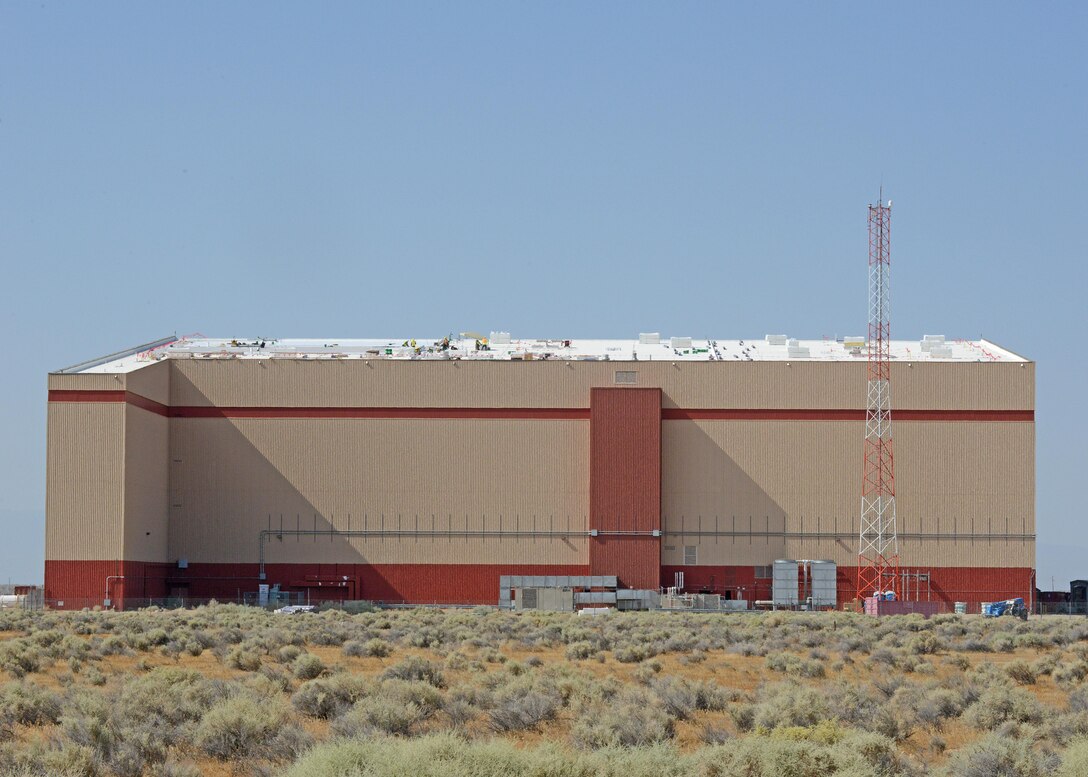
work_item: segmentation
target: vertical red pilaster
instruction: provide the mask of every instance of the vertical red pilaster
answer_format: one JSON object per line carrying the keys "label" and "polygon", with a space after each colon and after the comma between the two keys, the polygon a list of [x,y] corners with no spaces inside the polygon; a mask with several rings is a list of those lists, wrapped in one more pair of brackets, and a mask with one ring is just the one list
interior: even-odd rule
{"label": "vertical red pilaster", "polygon": [[590,575],[617,575],[620,587],[654,589],[659,586],[660,567],[661,489],[661,391],[657,388],[593,388],[591,392],[590,491],[590,529],[599,533],[589,541]]}

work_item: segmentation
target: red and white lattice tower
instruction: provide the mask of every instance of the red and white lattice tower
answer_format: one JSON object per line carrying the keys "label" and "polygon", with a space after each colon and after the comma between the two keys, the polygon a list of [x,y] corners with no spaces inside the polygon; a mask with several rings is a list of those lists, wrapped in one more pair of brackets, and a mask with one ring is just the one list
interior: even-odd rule
{"label": "red and white lattice tower", "polygon": [[894,456],[891,423],[889,273],[890,269],[890,203],[884,205],[882,195],[878,204],[869,206],[868,222],[869,242],[869,301],[867,399],[857,581],[857,595],[859,599],[881,592],[894,591],[898,597],[900,589],[895,497]]}

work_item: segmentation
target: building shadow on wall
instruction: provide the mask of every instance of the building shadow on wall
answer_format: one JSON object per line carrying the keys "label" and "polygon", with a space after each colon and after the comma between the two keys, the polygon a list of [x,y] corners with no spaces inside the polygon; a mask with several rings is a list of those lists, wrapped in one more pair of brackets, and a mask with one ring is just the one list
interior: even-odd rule
{"label": "building shadow on wall", "polygon": [[[697,421],[663,421],[662,448],[662,504],[666,545],[705,545],[708,555],[748,559],[750,565],[763,565],[785,556],[787,520],[785,511],[729,454]],[[682,445],[683,453],[668,450]],[[728,546],[716,551],[715,546]]]}
{"label": "building shadow on wall", "polygon": [[[401,543],[395,564],[419,563],[408,546],[417,543],[449,543],[451,547],[440,549],[437,554],[461,566],[473,562],[471,546],[498,540],[467,536],[470,532],[508,530],[571,531],[571,536],[558,539],[569,549],[586,555],[586,538],[577,534],[587,525],[585,516],[525,518],[365,513],[336,515],[327,513],[298,487],[232,419],[216,414],[211,399],[178,369],[171,375],[190,403],[207,405],[209,417],[190,417],[172,421],[170,445],[170,553],[172,564],[181,556],[214,557],[218,548],[242,549],[229,555],[250,559],[243,563],[215,563],[228,568],[227,573],[252,580],[248,587],[255,590],[258,582],[256,574],[262,548],[268,575],[264,582],[298,588],[300,583],[311,585],[342,575],[361,577],[367,568],[390,562],[376,562],[363,547],[363,532],[373,532],[370,543]],[[395,600],[411,598],[409,592],[393,580],[384,589],[328,591],[328,598],[380,597]],[[193,521],[197,514],[216,517],[215,521],[202,521],[199,536],[188,532],[182,522]],[[189,575],[177,570],[169,576],[178,580],[191,576],[194,586],[204,573],[195,562]],[[177,501],[186,497],[178,488],[184,481],[189,492],[204,490],[188,504]],[[537,574],[533,564],[510,564],[520,568],[502,574]],[[327,451],[298,450],[292,456],[327,456]],[[249,420],[246,424],[278,424],[281,419]],[[365,439],[359,452],[370,454]],[[384,533],[404,532],[402,539]],[[349,419],[331,423],[354,423]],[[433,530],[438,536],[424,536]]]}

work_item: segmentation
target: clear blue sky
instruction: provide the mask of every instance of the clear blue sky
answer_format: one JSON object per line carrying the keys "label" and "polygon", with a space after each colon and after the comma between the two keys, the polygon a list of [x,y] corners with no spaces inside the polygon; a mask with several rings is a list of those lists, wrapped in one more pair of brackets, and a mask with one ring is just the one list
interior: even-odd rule
{"label": "clear blue sky", "polygon": [[506,329],[520,336],[633,336],[640,331],[743,338],[779,331],[802,337],[862,332],[865,321],[866,208],[882,182],[893,203],[893,336],[986,337],[1037,360],[1039,580],[1088,577],[1088,539],[1084,531],[1086,328],[1085,214],[1088,209],[1088,5],[1081,3],[778,4],[762,3],[64,3],[0,1],[0,243],[4,368],[0,373],[0,579],[42,579],[47,371],[175,331],[232,336],[430,336],[467,329]]}

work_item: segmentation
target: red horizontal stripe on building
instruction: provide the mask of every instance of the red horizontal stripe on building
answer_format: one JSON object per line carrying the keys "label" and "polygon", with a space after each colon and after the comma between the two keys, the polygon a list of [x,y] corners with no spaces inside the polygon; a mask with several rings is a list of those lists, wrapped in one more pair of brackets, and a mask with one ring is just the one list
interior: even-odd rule
{"label": "red horizontal stripe on building", "polygon": [[[662,412],[662,420],[790,420],[813,421],[864,421],[866,416],[865,409],[717,409],[709,408],[699,409],[665,408]],[[1034,421],[1034,410],[974,410],[932,409],[926,410],[892,409],[892,421]]]}
{"label": "red horizontal stripe on building", "polygon": [[550,420],[589,420],[589,408],[451,408],[429,407],[186,407],[170,407],[170,417],[187,418],[300,418],[323,419],[507,419]]}
{"label": "red horizontal stripe on building", "polygon": [[[54,389],[49,391],[49,402],[127,403],[160,415],[178,418],[242,418],[265,419],[288,418],[331,419],[510,419],[533,420],[589,420],[590,408],[396,407],[269,407],[167,406],[132,392],[121,390],[80,390]],[[770,409],[662,408],[661,420],[774,421],[865,421],[865,411],[861,409]],[[1011,410],[902,409],[891,412],[895,421],[1033,422],[1034,410]]]}

